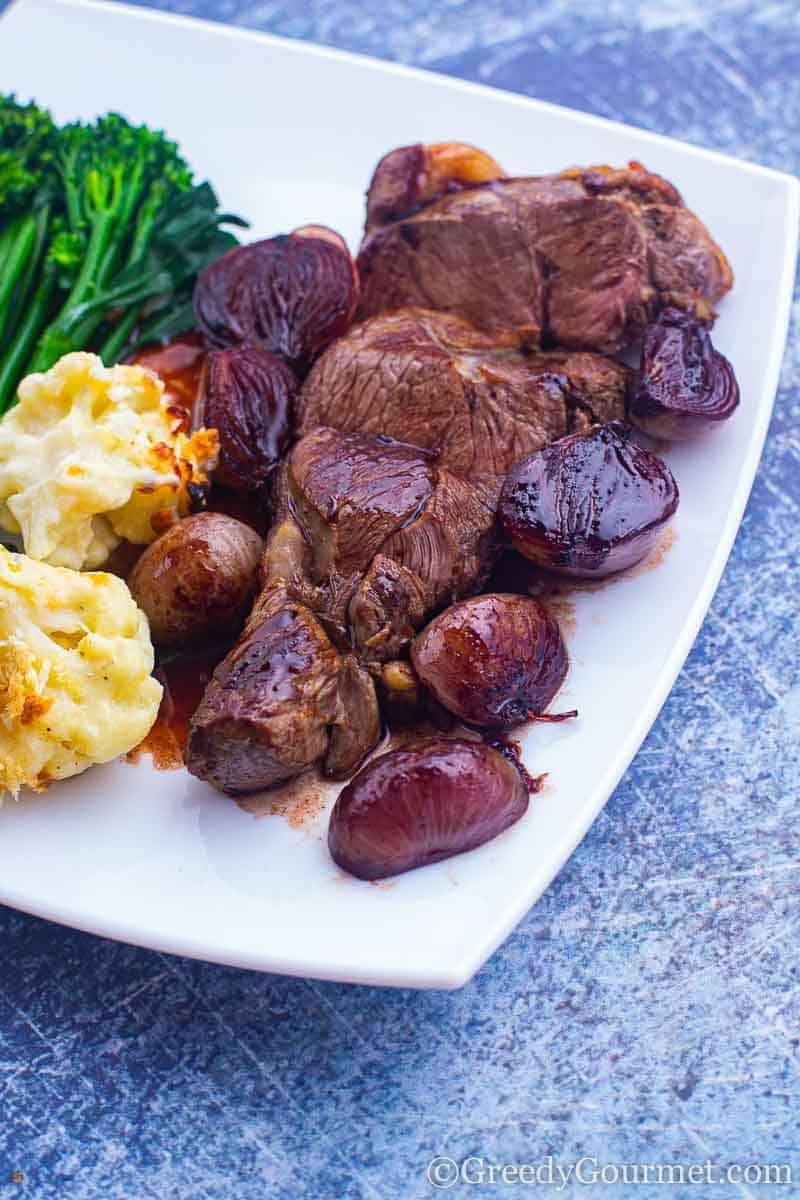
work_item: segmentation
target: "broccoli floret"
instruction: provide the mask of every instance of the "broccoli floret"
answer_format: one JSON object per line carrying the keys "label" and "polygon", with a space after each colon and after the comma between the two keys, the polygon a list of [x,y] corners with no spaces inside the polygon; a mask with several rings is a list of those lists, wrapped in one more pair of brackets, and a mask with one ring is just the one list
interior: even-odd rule
{"label": "broccoli floret", "polygon": [[55,182],[54,167],[58,132],[49,112],[32,103],[20,104],[14,96],[0,96],[0,230],[10,218],[25,212],[33,203],[44,199],[44,193],[49,194]]}
{"label": "broccoli floret", "polygon": [[67,229],[59,228],[59,224],[55,222],[55,227],[48,247],[45,262],[57,268],[56,280],[63,289],[71,286],[80,267],[85,249],[84,239],[78,234],[74,233]]}
{"label": "broccoli floret", "polygon": [[169,141],[163,133],[129,123],[120,114],[110,113],[92,125],[70,124],[61,131],[59,165],[64,182],[70,224],[74,231],[89,230],[98,216],[111,210],[124,226],[130,221],[140,201],[150,187],[158,183],[165,196],[174,191],[186,191],[191,185],[192,177],[174,142]]}

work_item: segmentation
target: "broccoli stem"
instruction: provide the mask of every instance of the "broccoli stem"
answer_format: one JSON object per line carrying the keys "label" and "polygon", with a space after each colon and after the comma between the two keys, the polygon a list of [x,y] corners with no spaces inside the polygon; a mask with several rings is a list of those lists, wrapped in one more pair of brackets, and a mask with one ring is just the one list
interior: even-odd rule
{"label": "broccoli stem", "polygon": [[[24,311],[37,279],[45,252],[50,225],[50,205],[47,203],[38,208],[32,218],[35,229],[33,241],[24,269],[17,277],[17,284],[8,304],[4,304],[0,296],[0,348],[7,344],[13,336],[15,327]],[[0,267],[0,279],[5,278],[5,263]]]}
{"label": "broccoli stem", "polygon": [[140,312],[139,306],[130,309],[116,325],[109,336],[105,340],[98,352],[105,365],[110,366],[119,361],[120,355],[128,343],[138,323]]}
{"label": "broccoli stem", "polygon": [[11,299],[21,278],[25,273],[30,258],[34,250],[37,236],[37,222],[31,214],[18,219],[12,227],[6,246],[2,275],[0,275],[0,346],[12,321]]}
{"label": "broccoli stem", "polygon": [[64,303],[62,313],[92,298],[102,288],[104,281],[101,275],[101,267],[105,260],[108,248],[111,242],[116,224],[116,215],[108,210],[97,214],[93,222],[86,255],[72,289]]}
{"label": "broccoli stem", "polygon": [[[11,253],[15,232],[14,227],[9,227],[0,232],[0,279],[4,278],[7,264]],[[8,316],[6,311],[0,313],[0,351],[4,342],[4,331],[8,323]]]}
{"label": "broccoli stem", "polygon": [[7,354],[0,363],[0,416],[4,413],[14,401],[17,385],[24,372],[24,366],[48,318],[57,281],[57,272],[51,264],[45,264],[41,280],[20,324],[17,328],[14,340]]}
{"label": "broccoli stem", "polygon": [[[93,298],[102,287],[104,281],[99,278],[99,268],[105,256],[116,226],[116,214],[110,211],[101,211],[95,216],[85,258],[72,290],[55,318],[42,333],[27,369],[28,373],[48,370],[59,358],[70,351],[84,348],[88,338],[102,320],[102,313],[76,324],[71,312],[74,308]],[[81,339],[76,335],[81,331]]]}
{"label": "broccoli stem", "polygon": [[75,232],[84,231],[86,224],[83,211],[82,198],[82,187],[78,180],[78,175],[76,167],[77,157],[74,152],[62,161],[62,177],[64,185],[64,196],[68,221],[71,229]]}
{"label": "broccoli stem", "polygon": [[7,259],[10,252],[13,238],[15,233],[15,229],[14,225],[9,225],[0,232],[0,277],[2,277]]}
{"label": "broccoli stem", "polygon": [[[136,224],[133,238],[125,265],[126,268],[141,261],[146,253],[160,211],[166,196],[165,188],[161,182],[155,182],[142,205]],[[128,310],[105,340],[99,351],[100,356],[106,365],[113,365],[130,339],[136,327],[141,310],[140,306],[134,306]]]}

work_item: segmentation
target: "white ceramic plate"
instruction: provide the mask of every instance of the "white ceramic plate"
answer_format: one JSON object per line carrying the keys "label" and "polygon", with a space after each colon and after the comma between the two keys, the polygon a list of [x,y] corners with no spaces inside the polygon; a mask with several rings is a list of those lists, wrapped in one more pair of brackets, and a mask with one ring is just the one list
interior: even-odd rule
{"label": "white ceramic plate", "polygon": [[225,205],[253,219],[253,235],[266,236],[312,221],[336,226],[357,246],[363,213],[363,193],[375,162],[388,147],[461,138],[487,148],[512,173],[543,173],[576,163],[641,161],[676,184],[730,256],[736,275],[735,293],[724,302],[714,340],[733,359],[744,399],[736,418],[712,437],[668,454],[682,493],[675,544],[658,568],[576,600],[571,673],[561,704],[580,708],[580,720],[567,726],[534,729],[524,741],[527,764],[551,779],[520,824],[475,852],[376,886],[344,877],[327,857],[325,811],[296,828],[279,815],[256,819],[184,772],[156,773],[148,764],[113,763],[0,812],[0,901],[63,923],[150,947],[252,968],[350,981],[425,987],[455,987],[468,980],[547,886],[607,800],[660,709],[702,621],[737,531],[767,429],[784,343],[796,254],[798,187],[794,179],[640,131],[486,88],[307,45],[126,7],[61,0],[20,0],[0,22],[0,87],[38,98],[64,120],[112,109],[164,128],[178,139],[197,171],[215,181]]}

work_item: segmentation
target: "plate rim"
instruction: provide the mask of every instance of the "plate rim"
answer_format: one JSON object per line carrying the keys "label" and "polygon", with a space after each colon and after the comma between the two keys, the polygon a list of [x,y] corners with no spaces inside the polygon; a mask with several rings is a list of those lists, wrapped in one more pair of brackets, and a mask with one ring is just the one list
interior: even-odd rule
{"label": "plate rim", "polygon": [[558,116],[588,126],[636,136],[653,145],[677,148],[686,155],[769,180],[783,200],[782,271],[776,286],[776,314],[766,350],[762,393],[771,399],[758,407],[726,520],[686,619],[635,723],[622,739],[592,793],[593,800],[559,843],[551,847],[546,864],[507,908],[499,911],[481,943],[457,961],[433,969],[409,971],[401,965],[355,970],[329,964],[289,960],[273,953],[229,953],[196,937],[142,934],[117,919],[75,917],[45,901],[39,904],[0,888],[0,904],[73,928],[153,950],[251,970],[346,983],[453,990],[468,982],[516,927],[554,879],[593,824],[631,763],[663,706],[687,658],[710,606],[734,543],[758,469],[774,407],[791,312],[800,227],[800,182],[794,175],[635,126],[507,90],[422,68],[235,25],[108,0],[12,0],[0,22],[19,9],[59,8],[100,11],[117,17],[205,30],[215,36],[256,41],[302,57],[322,57],[418,82],[423,81]]}

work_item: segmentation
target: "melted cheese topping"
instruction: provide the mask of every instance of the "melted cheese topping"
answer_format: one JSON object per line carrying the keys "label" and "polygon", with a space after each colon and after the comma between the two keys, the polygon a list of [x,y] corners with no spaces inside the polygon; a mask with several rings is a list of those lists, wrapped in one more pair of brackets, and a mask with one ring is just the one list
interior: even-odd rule
{"label": "melted cheese topping", "polygon": [[101,566],[122,538],[137,544],[148,544],[189,510],[189,484],[204,484],[217,456],[217,431],[200,430],[188,437],[189,417],[185,409],[165,399],[162,381],[146,369],[135,366],[104,367],[97,355],[74,353],[64,356],[49,372],[28,376],[19,387],[19,404],[0,421],[0,526],[22,537],[26,555],[51,564],[79,569]]}
{"label": "melted cheese topping", "polygon": [[106,762],[136,746],[152,727],[158,712],[163,688],[151,675],[154,659],[146,618],[137,607],[123,581],[107,573],[81,573],[44,564],[0,548],[0,799],[4,791],[17,792],[22,785],[41,790],[51,781],[80,773],[92,764]]}

